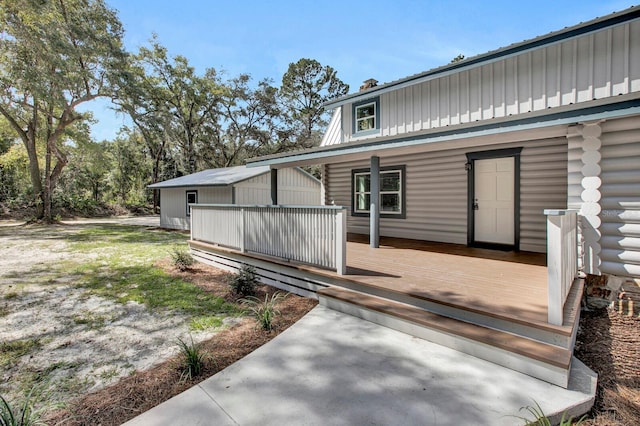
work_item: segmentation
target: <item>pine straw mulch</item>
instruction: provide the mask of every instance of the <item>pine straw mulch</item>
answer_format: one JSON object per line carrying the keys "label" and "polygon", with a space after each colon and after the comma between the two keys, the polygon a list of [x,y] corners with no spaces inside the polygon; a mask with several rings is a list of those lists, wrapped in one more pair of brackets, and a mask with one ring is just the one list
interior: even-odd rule
{"label": "pine straw mulch", "polygon": [[615,426],[640,425],[640,318],[627,316],[610,309],[603,309],[581,312],[581,321],[574,355],[599,375],[595,405],[583,425],[596,426]]}
{"label": "pine straw mulch", "polygon": [[[73,401],[64,409],[50,414],[45,420],[50,425],[63,424],[67,426],[78,426],[85,425],[98,426],[119,425],[184,391],[232,364],[266,343],[300,319],[316,305],[317,301],[290,294],[278,303],[278,308],[281,313],[274,321],[274,331],[265,331],[256,327],[256,321],[252,318],[245,318],[238,324],[218,333],[212,338],[202,343],[202,350],[211,357],[206,360],[202,373],[191,380],[181,380],[179,355],[157,365],[146,371],[139,371],[107,387]],[[229,292],[229,287],[225,280],[226,273],[215,268],[201,264],[195,264],[188,272],[180,272],[173,269],[166,260],[158,265],[173,274],[231,302],[237,302],[237,297]],[[268,286],[259,286],[255,296],[262,300],[279,290]]]}

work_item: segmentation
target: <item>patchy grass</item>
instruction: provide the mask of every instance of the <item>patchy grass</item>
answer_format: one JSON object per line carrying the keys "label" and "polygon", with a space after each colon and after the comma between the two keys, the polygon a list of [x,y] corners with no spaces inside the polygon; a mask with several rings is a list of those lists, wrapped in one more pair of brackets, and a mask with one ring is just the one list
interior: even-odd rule
{"label": "patchy grass", "polygon": [[15,299],[19,297],[19,295],[17,292],[13,291],[12,291],[10,292],[9,292],[4,295],[4,299],[7,300],[11,300]]}
{"label": "patchy grass", "polygon": [[80,277],[77,284],[88,289],[90,293],[115,300],[121,303],[134,302],[142,304],[153,310],[175,310],[186,314],[199,316],[215,314],[237,315],[241,312],[233,305],[226,302],[221,298],[209,294],[193,284],[171,276],[154,265],[157,261],[167,256],[166,245],[185,244],[186,238],[184,234],[161,231],[149,231],[135,227],[104,225],[84,229],[77,233],[68,236],[72,249],[87,254],[92,260],[73,265],[67,263],[66,268],[73,267],[72,272]]}
{"label": "patchy grass", "polygon": [[25,339],[23,340],[19,340],[4,342],[0,342],[0,368],[4,369],[16,363],[19,359],[21,357],[28,354],[32,351],[41,348],[41,343],[39,339]]}
{"label": "patchy grass", "polygon": [[[0,346],[0,394],[14,400],[34,386],[42,384],[52,402],[66,402],[85,393],[91,388],[98,388],[169,357],[177,350],[173,343],[176,336],[192,332],[197,340],[209,338],[222,327],[224,318],[242,316],[241,308],[225,301],[225,297],[191,283],[188,274],[181,278],[164,265],[169,255],[167,247],[186,246],[187,236],[182,233],[113,224],[92,224],[19,227],[11,230],[0,230],[0,279],[8,283],[0,293],[0,332],[3,336]],[[50,402],[37,399],[36,405]]]}
{"label": "patchy grass", "polygon": [[72,316],[73,322],[77,325],[83,325],[87,326],[87,328],[96,330],[106,326],[104,325],[112,319],[106,316],[97,314],[90,312],[84,312],[81,314]]}
{"label": "patchy grass", "polygon": [[209,315],[210,316],[198,316],[191,319],[189,326],[191,330],[204,330],[217,328],[222,327],[223,323],[221,318],[217,316],[213,316]]}

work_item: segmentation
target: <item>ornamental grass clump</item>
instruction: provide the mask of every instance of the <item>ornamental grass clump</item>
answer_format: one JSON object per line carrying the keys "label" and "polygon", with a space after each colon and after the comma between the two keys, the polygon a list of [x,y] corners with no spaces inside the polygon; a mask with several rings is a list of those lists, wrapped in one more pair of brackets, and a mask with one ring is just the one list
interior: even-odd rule
{"label": "ornamental grass clump", "polygon": [[258,284],[258,280],[255,269],[252,265],[244,265],[240,270],[238,274],[234,275],[229,278],[229,284],[233,292],[238,295],[243,297],[255,295],[255,289]]}
{"label": "ornamental grass clump", "polygon": [[187,343],[178,337],[178,345],[180,350],[181,360],[181,370],[182,370],[180,378],[183,382],[191,379],[201,374],[203,369],[206,357],[202,350],[202,346],[198,343],[194,343],[193,338],[191,338],[191,342]]}
{"label": "ornamental grass clump", "polygon": [[37,395],[37,386],[34,386],[25,397],[19,407],[11,405],[4,397],[0,396],[0,426],[47,426],[41,419],[44,409],[45,408],[35,409],[34,406]]}
{"label": "ornamental grass clump", "polygon": [[264,301],[262,301],[255,297],[248,297],[242,300],[242,301],[256,318],[257,322],[257,326],[261,327],[264,330],[269,331],[273,329],[274,325],[273,321],[277,315],[280,315],[280,311],[276,307],[277,303],[286,297],[286,294],[276,292],[270,296],[266,293]]}
{"label": "ornamental grass clump", "polygon": [[[534,420],[530,420],[525,417],[516,417],[523,421],[525,426],[553,426],[554,424],[543,411],[539,404],[535,401],[535,407],[528,406],[520,408],[520,411],[525,411],[533,416]],[[560,422],[558,426],[580,426],[586,418],[586,415],[575,422],[572,416],[567,417],[567,413],[565,411],[562,415]]]}

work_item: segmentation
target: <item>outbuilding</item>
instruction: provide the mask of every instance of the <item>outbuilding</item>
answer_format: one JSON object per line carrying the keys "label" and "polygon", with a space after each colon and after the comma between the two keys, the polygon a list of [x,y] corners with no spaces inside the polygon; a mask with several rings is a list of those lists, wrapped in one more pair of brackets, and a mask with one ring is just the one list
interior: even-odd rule
{"label": "outbuilding", "polygon": [[[160,189],[160,227],[185,230],[190,228],[190,204],[216,204],[261,205],[272,204],[313,206],[321,204],[321,186],[320,181],[300,168],[291,168],[272,172],[268,166],[248,168],[243,166],[211,169],[149,185],[150,189]],[[277,188],[272,194],[272,187]],[[277,185],[272,185],[275,180]]]}

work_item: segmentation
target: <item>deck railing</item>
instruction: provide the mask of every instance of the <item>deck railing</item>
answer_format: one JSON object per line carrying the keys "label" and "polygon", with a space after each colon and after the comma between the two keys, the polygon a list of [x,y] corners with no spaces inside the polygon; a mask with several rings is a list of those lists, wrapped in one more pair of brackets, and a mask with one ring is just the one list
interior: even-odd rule
{"label": "deck railing", "polygon": [[346,274],[346,211],[345,207],[321,206],[274,206],[195,204],[191,206],[191,239],[236,249],[242,252],[251,252],[270,256],[289,261],[294,261],[334,270],[339,274]]}
{"label": "deck railing", "polygon": [[565,301],[578,272],[577,210],[545,210],[544,212],[547,217],[547,259],[548,281],[548,323],[562,326]]}

